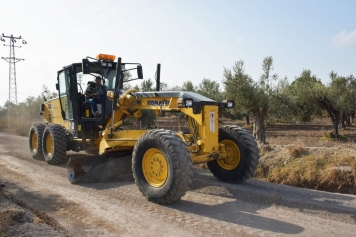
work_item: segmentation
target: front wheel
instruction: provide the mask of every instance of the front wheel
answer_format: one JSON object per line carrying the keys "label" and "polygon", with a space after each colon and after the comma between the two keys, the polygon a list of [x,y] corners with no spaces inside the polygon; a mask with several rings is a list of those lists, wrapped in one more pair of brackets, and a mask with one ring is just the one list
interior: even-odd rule
{"label": "front wheel", "polygon": [[172,203],[180,199],[190,187],[192,180],[193,173],[192,168],[192,163],[189,151],[186,145],[181,138],[172,131],[160,129],[161,130],[152,130],[142,135],[135,145],[132,156],[132,169],[135,182],[142,194],[150,201],[160,204],[165,204]]}
{"label": "front wheel", "polygon": [[259,160],[259,151],[256,143],[252,135],[245,130],[240,127],[236,126],[223,126],[219,128],[219,143],[224,144],[226,149],[227,157],[226,159],[219,160],[208,162],[207,164],[210,170],[215,177],[225,182],[235,183],[239,183],[243,182],[252,177],[257,167]]}
{"label": "front wheel", "polygon": [[44,131],[42,141],[43,152],[44,158],[48,164],[53,165],[57,165],[62,163],[67,160],[66,154],[67,148],[67,141],[66,137],[65,130],[61,125],[57,124],[51,124],[47,125]]}

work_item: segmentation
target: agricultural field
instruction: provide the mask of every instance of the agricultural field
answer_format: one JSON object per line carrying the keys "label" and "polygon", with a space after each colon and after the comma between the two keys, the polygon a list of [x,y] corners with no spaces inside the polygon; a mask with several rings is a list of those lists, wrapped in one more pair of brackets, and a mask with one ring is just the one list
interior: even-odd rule
{"label": "agricultural field", "polygon": [[328,191],[355,194],[356,190],[356,127],[352,126],[340,131],[341,135],[339,141],[331,136],[332,126],[328,119],[317,119],[312,122],[301,124],[279,124],[266,126],[267,139],[268,145],[260,146],[260,164],[258,169],[255,174],[255,178],[267,181],[295,186]]}

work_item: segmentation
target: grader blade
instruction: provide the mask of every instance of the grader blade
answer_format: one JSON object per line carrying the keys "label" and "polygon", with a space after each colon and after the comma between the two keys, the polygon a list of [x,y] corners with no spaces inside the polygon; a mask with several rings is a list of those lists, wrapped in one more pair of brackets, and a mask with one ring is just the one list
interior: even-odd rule
{"label": "grader blade", "polygon": [[133,177],[131,169],[131,155],[127,155],[115,156],[116,155],[109,156],[105,155],[87,156],[76,158],[70,158],[67,164],[67,177],[71,184],[92,183],[112,182],[119,181],[129,181],[133,180]]}

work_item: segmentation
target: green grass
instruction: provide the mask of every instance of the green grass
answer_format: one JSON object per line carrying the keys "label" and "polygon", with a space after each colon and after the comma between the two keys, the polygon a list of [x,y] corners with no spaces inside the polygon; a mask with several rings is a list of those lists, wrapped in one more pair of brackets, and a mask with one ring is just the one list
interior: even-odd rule
{"label": "green grass", "polygon": [[349,138],[345,136],[339,134],[339,138],[336,138],[335,134],[333,133],[335,132],[327,132],[329,133],[325,133],[323,137],[319,140],[324,141],[343,141],[345,142],[349,140]]}

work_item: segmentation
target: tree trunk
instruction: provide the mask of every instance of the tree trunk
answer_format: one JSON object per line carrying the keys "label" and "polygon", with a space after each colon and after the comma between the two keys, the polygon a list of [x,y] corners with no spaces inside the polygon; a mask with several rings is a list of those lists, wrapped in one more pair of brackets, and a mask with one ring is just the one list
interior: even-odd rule
{"label": "tree trunk", "polygon": [[346,126],[351,126],[351,119],[350,121],[351,116],[351,112],[347,112],[345,120],[346,122]]}
{"label": "tree trunk", "polygon": [[339,130],[338,125],[340,120],[340,116],[338,115],[337,117],[336,115],[333,123],[334,129],[334,133],[336,138],[339,139]]}
{"label": "tree trunk", "polygon": [[245,118],[246,120],[246,124],[249,125],[250,125],[250,121],[249,114],[247,114]]}
{"label": "tree trunk", "polygon": [[260,113],[259,111],[254,113],[254,119],[253,132],[253,136],[255,139],[257,141],[264,144],[266,143],[265,140],[266,140],[265,131],[264,117],[265,117],[263,113]]}
{"label": "tree trunk", "polygon": [[351,123],[354,123],[355,112],[352,112],[351,115]]}
{"label": "tree trunk", "polygon": [[341,123],[341,128],[344,129],[346,129],[345,122],[346,118],[346,114],[344,113],[343,112],[341,117],[341,121],[340,125]]}
{"label": "tree trunk", "polygon": [[339,132],[338,128],[340,120],[340,111],[333,108],[330,101],[325,96],[323,97],[319,97],[317,100],[317,101],[327,112],[333,124],[334,131],[333,131],[337,139],[339,139]]}

